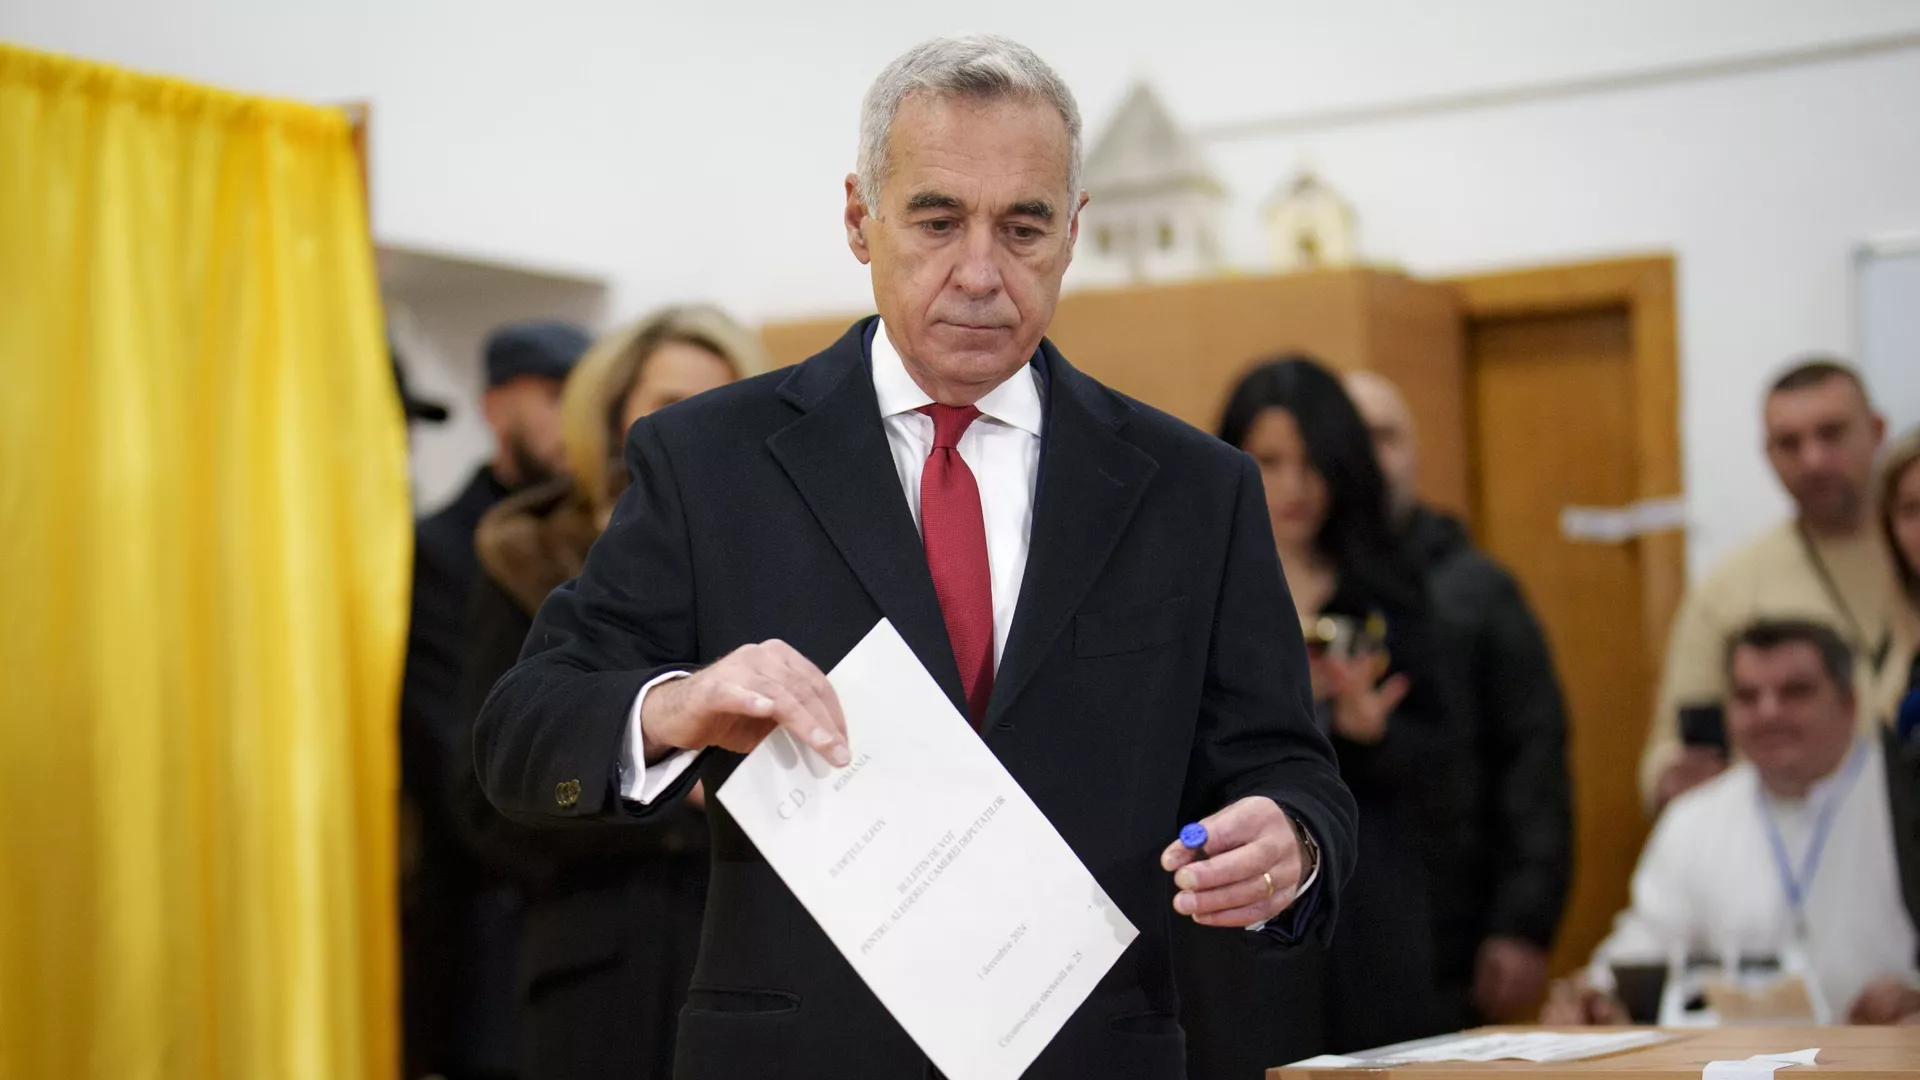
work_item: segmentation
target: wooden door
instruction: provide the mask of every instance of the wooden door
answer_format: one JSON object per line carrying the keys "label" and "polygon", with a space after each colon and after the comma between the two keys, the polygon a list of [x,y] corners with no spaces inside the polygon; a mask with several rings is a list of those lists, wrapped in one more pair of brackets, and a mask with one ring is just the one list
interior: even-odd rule
{"label": "wooden door", "polygon": [[1633,780],[1655,673],[1644,650],[1634,647],[1643,620],[1635,553],[1630,544],[1571,543],[1561,536],[1558,513],[1563,505],[1618,506],[1635,501],[1630,338],[1625,310],[1528,317],[1480,324],[1468,334],[1475,427],[1476,520],[1481,544],[1521,579],[1548,633],[1567,699],[1579,859],[1556,967],[1576,966],[1626,899],[1624,868],[1632,866],[1645,835]]}
{"label": "wooden door", "polygon": [[1475,523],[1478,542],[1518,576],[1547,632],[1567,700],[1576,833],[1573,886],[1554,957],[1556,973],[1582,966],[1627,900],[1630,875],[1648,830],[1635,779],[1669,619],[1680,589],[1684,538],[1678,530],[1607,543],[1571,540],[1561,530],[1563,507],[1621,507],[1677,492],[1679,473],[1670,260],[1659,259],[1497,275],[1460,282],[1467,314],[1466,342]]}

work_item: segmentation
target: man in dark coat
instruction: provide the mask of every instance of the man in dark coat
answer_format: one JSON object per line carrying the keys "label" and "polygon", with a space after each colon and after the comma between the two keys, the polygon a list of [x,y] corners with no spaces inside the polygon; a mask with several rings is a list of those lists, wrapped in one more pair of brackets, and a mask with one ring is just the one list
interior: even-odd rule
{"label": "man in dark coat", "polygon": [[513,1072],[518,942],[516,888],[472,857],[450,819],[444,770],[468,735],[472,716],[462,708],[460,672],[469,647],[463,629],[469,597],[479,572],[473,534],[483,513],[513,490],[549,479],[563,467],[559,402],[563,379],[589,343],[584,330],[561,322],[530,322],[505,326],[489,337],[485,352],[488,387],[481,402],[498,448],[448,505],[417,524],[409,645],[401,709],[402,784],[413,843],[403,905],[403,1000],[408,1075],[439,1073],[451,1080],[510,1076]]}
{"label": "man in dark coat", "polygon": [[[1257,468],[1244,453],[1081,375],[1045,338],[1078,230],[1080,121],[1071,93],[1032,51],[1000,37],[928,41],[889,65],[866,96],[858,174],[848,178],[844,227],[854,256],[870,266],[878,311],[801,366],[708,392],[640,419],[626,440],[631,483],[576,581],[555,591],[539,612],[522,660],[493,690],[475,725],[475,760],[489,798],[508,815],[557,828],[620,827],[668,812],[702,773],[710,791],[777,725],[836,767],[851,760],[836,696],[823,674],[885,617],[975,729],[1140,933],[1026,1072],[1027,1079],[1175,1080],[1185,1070],[1167,937],[1170,918],[1186,916],[1233,935],[1257,925],[1276,945],[1327,936],[1355,850],[1353,805],[1313,719],[1302,632],[1282,580]],[[675,1049],[680,1080],[871,1080],[929,1076],[930,1064],[719,803],[709,802],[713,867],[701,949]],[[1203,862],[1178,842],[1183,797],[1209,810]]]}
{"label": "man in dark coat", "polygon": [[1434,820],[1458,823],[1436,838],[1430,855],[1437,972],[1455,1024],[1521,1020],[1545,991],[1550,953],[1571,877],[1572,818],[1564,706],[1547,641],[1516,580],[1475,546],[1461,522],[1416,502],[1417,440],[1410,412],[1394,384],[1371,372],[1348,375],[1347,388],[1373,434],[1406,552],[1425,571],[1437,639],[1450,644],[1458,713],[1471,727],[1458,744],[1471,749],[1463,760],[1447,764],[1438,797],[1448,802]]}

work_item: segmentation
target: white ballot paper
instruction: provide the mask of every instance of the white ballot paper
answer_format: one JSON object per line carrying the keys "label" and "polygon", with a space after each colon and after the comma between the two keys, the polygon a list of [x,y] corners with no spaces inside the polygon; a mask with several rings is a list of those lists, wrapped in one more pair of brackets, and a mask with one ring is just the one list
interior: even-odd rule
{"label": "white ballot paper", "polygon": [[1138,932],[958,711],[891,625],[883,620],[828,674],[846,715],[852,762],[839,770],[777,729],[741,762],[716,796],[891,1014],[949,1080],[1014,1080],[1033,1062]]}
{"label": "white ballot paper", "polygon": [[1528,1032],[1463,1033],[1425,1038],[1349,1055],[1323,1055],[1292,1063],[1292,1068],[1380,1068],[1406,1064],[1516,1060],[1546,1063],[1577,1061],[1649,1046],[1672,1040],[1673,1036],[1657,1031],[1574,1033],[1538,1031]]}
{"label": "white ballot paper", "polygon": [[1799,1065],[1816,1065],[1819,1052],[1817,1047],[1790,1053],[1752,1055],[1744,1061],[1722,1060],[1711,1061],[1703,1069],[1703,1080],[1770,1080],[1778,1070]]}

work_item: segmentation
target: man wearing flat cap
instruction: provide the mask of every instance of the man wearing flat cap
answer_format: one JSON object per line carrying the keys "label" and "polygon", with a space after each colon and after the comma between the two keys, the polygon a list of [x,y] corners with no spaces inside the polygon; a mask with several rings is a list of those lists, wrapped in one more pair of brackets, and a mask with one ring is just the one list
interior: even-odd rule
{"label": "man wearing flat cap", "polygon": [[541,321],[509,324],[491,334],[483,351],[487,384],[481,407],[497,442],[495,452],[448,505],[417,524],[411,626],[402,704],[402,780],[418,840],[403,918],[406,1029],[409,1075],[439,1073],[451,1079],[508,1077],[515,1063],[515,968],[518,948],[517,891],[465,851],[447,814],[444,769],[455,740],[467,740],[472,717],[460,714],[459,674],[466,647],[462,628],[467,598],[479,571],[473,543],[477,524],[487,510],[511,492],[549,479],[564,467],[559,403],[563,382],[590,342],[586,331],[569,323]]}

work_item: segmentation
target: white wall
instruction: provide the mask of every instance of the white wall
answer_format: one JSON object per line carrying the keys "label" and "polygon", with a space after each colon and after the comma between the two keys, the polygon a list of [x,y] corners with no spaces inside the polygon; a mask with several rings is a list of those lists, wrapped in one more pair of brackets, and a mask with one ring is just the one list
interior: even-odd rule
{"label": "white wall", "polygon": [[[0,0],[0,37],[257,91],[311,99],[372,101],[376,228],[382,240],[578,269],[611,282],[610,313],[623,316],[672,298],[713,297],[748,317],[858,308],[867,303],[863,273],[845,252],[836,220],[864,83],[894,53],[930,33],[977,27],[1016,33],[1062,69],[1097,129],[1135,76],[1151,77],[1178,118],[1192,126],[1620,71],[1920,29],[1920,5],[1907,0],[1511,0],[1197,3],[1170,9],[1147,0],[1072,5],[983,0],[962,12],[868,0],[814,6],[763,0],[672,6],[621,0],[559,0],[542,8],[506,0],[335,0],[322,6],[283,0]],[[1798,349],[1848,349],[1847,252],[1866,235],[1920,228],[1920,50],[1768,73],[1283,139],[1211,143],[1209,152],[1237,199],[1223,238],[1228,252],[1256,264],[1263,255],[1254,209],[1302,153],[1359,207],[1364,251],[1422,274],[1665,248],[1680,254],[1686,439],[1696,566],[1778,512],[1782,504],[1756,453],[1756,396],[1769,368]]]}
{"label": "white wall", "polygon": [[[1668,250],[1678,253],[1683,437],[1695,568],[1785,511],[1786,503],[1760,456],[1759,400],[1766,380],[1793,353],[1816,349],[1848,353],[1853,335],[1848,299],[1853,245],[1865,237],[1920,227],[1920,50],[1859,61],[1289,139],[1217,145],[1211,155],[1236,196],[1260,195],[1307,154],[1322,177],[1359,207],[1361,250],[1425,276],[1610,253]],[[1246,262],[1263,256],[1255,207],[1245,200],[1224,230]]]}

